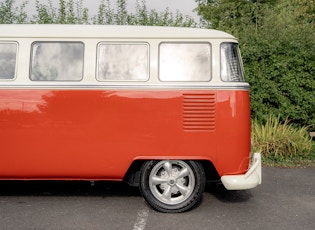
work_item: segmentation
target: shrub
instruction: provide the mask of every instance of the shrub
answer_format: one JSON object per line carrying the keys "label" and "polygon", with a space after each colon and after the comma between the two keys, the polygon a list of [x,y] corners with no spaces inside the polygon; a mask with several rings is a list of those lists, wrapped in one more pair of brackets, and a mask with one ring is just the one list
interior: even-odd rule
{"label": "shrub", "polygon": [[283,122],[280,122],[280,116],[269,115],[265,123],[266,124],[260,124],[257,120],[253,120],[252,125],[252,138],[254,151],[260,151],[263,159],[265,163],[272,162],[276,164],[291,161],[291,162],[304,160],[309,159],[315,159],[314,152],[315,148],[314,143],[309,135],[309,132],[307,131],[307,127],[297,128],[290,124],[288,118]]}

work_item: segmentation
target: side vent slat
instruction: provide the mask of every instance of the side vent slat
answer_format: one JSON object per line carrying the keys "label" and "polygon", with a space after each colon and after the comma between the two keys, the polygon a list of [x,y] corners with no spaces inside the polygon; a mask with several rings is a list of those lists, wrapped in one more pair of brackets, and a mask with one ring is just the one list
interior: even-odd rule
{"label": "side vent slat", "polygon": [[184,131],[215,131],[215,118],[216,108],[215,104],[216,100],[216,96],[213,92],[213,94],[183,94],[183,127]]}

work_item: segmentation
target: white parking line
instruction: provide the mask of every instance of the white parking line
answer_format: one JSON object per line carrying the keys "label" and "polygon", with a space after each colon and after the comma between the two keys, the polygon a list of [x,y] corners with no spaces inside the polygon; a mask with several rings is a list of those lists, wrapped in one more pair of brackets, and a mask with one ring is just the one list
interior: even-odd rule
{"label": "white parking line", "polygon": [[145,230],[145,228],[147,221],[149,213],[149,209],[148,208],[144,208],[144,209],[139,210],[137,214],[137,219],[134,225],[133,230]]}

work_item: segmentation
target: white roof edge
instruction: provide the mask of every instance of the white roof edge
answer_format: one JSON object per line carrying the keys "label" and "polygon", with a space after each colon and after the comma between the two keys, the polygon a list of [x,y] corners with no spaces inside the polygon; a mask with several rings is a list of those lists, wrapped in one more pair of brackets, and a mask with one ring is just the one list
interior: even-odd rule
{"label": "white roof edge", "polygon": [[0,27],[0,39],[17,37],[26,38],[31,38],[35,37],[40,38],[192,38],[196,39],[201,38],[216,39],[214,38],[231,39],[236,39],[235,37],[225,32],[209,29],[178,27],[143,26],[133,26],[111,25],[79,25],[77,24],[73,25],[65,24],[67,25],[55,24],[2,24]]}

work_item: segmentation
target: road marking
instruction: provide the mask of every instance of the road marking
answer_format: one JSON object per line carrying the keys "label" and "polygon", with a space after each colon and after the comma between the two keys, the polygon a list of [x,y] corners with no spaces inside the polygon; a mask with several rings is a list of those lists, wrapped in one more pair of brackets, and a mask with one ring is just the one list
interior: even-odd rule
{"label": "road marking", "polygon": [[137,219],[134,225],[133,230],[145,230],[145,228],[147,221],[149,213],[149,209],[148,208],[144,208],[144,209],[139,210],[137,214]]}

